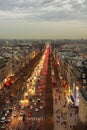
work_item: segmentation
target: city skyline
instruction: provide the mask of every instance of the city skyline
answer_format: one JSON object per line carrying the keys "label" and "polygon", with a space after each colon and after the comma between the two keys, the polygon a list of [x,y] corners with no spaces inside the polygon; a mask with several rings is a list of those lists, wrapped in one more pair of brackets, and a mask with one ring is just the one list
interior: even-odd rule
{"label": "city skyline", "polygon": [[29,39],[68,39],[77,39],[82,38],[87,39],[87,13],[86,15],[87,9],[87,1],[85,0],[25,0],[17,0],[19,1],[14,0],[10,0],[4,1],[6,0],[1,0],[0,3],[0,38],[6,38]]}

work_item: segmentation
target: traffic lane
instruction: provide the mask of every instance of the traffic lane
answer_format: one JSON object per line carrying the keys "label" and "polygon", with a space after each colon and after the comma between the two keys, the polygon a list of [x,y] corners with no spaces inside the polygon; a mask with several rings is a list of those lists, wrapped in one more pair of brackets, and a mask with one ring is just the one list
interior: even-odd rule
{"label": "traffic lane", "polygon": [[[20,115],[19,111],[15,110],[15,111],[12,112],[11,120],[12,119],[9,125],[9,128],[14,128],[14,129],[18,128],[18,127],[22,121],[22,117]],[[16,111],[16,114],[15,112]]]}
{"label": "traffic lane", "polygon": [[[39,127],[40,127],[40,123],[42,122],[44,113],[44,109],[40,109],[39,106],[33,106],[33,107],[31,110],[30,107],[26,107],[25,112],[26,110],[26,118],[25,125],[23,129],[24,130],[28,130],[28,128],[32,126],[32,129],[35,130]],[[38,108],[38,111],[35,111],[35,108]],[[32,102],[30,106],[34,104]],[[28,115],[29,115],[29,116],[28,117]]]}
{"label": "traffic lane", "polygon": [[[9,125],[9,128],[17,129],[17,128],[21,128],[21,130],[23,129],[25,130],[25,127],[27,129],[27,127],[32,124],[30,124],[30,121],[33,121],[27,118],[27,115],[29,111],[29,108],[28,107],[24,107],[24,109],[23,110],[19,109],[19,111],[17,111],[16,117],[13,116],[13,119],[10,125]],[[20,116],[20,113],[22,111],[24,114]],[[23,120],[23,115],[25,115],[25,120]],[[28,121],[28,124],[27,124],[27,121]],[[28,120],[29,120],[29,121]]]}
{"label": "traffic lane", "polygon": [[32,130],[38,130],[36,129],[41,127],[41,122],[43,121],[37,120],[34,118],[33,120],[29,118],[28,120],[27,118],[27,124],[25,124],[25,126],[23,130],[31,130],[32,127]]}
{"label": "traffic lane", "polygon": [[42,117],[44,113],[44,109],[42,105],[33,105],[33,103],[32,103],[29,105],[30,106],[25,108],[25,113],[26,117]]}
{"label": "traffic lane", "polygon": [[[38,107],[36,107],[34,108],[34,112],[32,112],[36,114],[34,115],[37,117],[43,117],[44,111],[42,108],[41,110],[39,105]],[[37,112],[37,110],[38,110],[38,111]]]}
{"label": "traffic lane", "polygon": [[[33,120],[33,124],[32,128],[33,130],[37,130],[38,127],[39,129],[40,125],[40,124],[43,120],[44,110],[40,110],[38,107],[34,107],[33,110],[33,114],[31,118]],[[36,108],[38,108],[38,111],[35,111]]]}
{"label": "traffic lane", "polygon": [[[41,111],[39,107],[41,106],[39,105],[34,105],[34,102],[30,102],[28,107],[25,107],[25,111],[26,119],[31,120],[36,120],[42,117],[44,113],[44,112],[43,108]],[[31,99],[36,101],[36,98],[34,97]],[[36,108],[38,108],[38,111],[35,111]],[[38,97],[41,99],[41,97],[39,95]],[[29,114],[31,114],[30,118],[29,116],[28,118]],[[32,110],[31,107],[31,106],[33,106]],[[36,119],[36,117],[37,117],[37,118]]]}
{"label": "traffic lane", "polygon": [[[16,119],[16,117],[14,117],[14,116],[12,117],[13,119],[11,126],[13,126],[14,127],[14,123],[16,124],[15,126],[17,127],[18,125],[15,123],[15,119],[16,119],[16,121],[20,121]],[[20,112],[18,106],[16,103],[14,105],[16,105],[17,107],[16,107],[17,115],[19,115]],[[28,113],[29,112],[29,108],[27,108],[25,107],[27,110],[25,110],[27,116]],[[41,99],[41,97],[39,96],[33,97],[36,98],[35,100],[37,100],[37,97]],[[38,117],[38,114],[34,114],[34,117],[36,115],[36,117]],[[35,112],[35,110],[32,113],[34,113],[35,112],[35,113],[38,113],[38,112]],[[43,115],[41,112],[40,116]],[[39,106],[36,107],[37,109]],[[16,102],[19,102],[19,101],[16,101]],[[33,105],[33,103],[31,103]],[[35,107],[35,106],[34,106]],[[39,109],[38,109],[39,110]]]}
{"label": "traffic lane", "polygon": [[[31,81],[34,82],[34,79]],[[34,73],[33,72],[33,74],[34,74]],[[34,75],[33,76],[34,78]],[[35,76],[36,76],[36,75],[35,74]]]}
{"label": "traffic lane", "polygon": [[3,129],[17,129],[19,125],[21,122],[22,121],[17,118],[16,118],[14,119],[10,122],[2,124],[2,126],[0,128]]}
{"label": "traffic lane", "polygon": [[38,125],[38,121],[36,120],[34,121],[33,122],[32,129],[35,130],[37,130]]}
{"label": "traffic lane", "polygon": [[23,114],[21,112],[25,113],[25,108],[23,111],[21,108],[19,102],[20,104],[20,101],[16,101],[13,107],[12,116],[11,114],[12,121],[11,126],[14,126],[14,122],[16,125],[16,121],[17,123],[16,127],[20,126],[20,122],[21,122],[23,118]]}
{"label": "traffic lane", "polygon": [[42,105],[32,105],[32,104],[29,106],[34,108],[29,109],[31,114],[32,114],[32,117],[41,117],[44,113],[44,109]]}
{"label": "traffic lane", "polygon": [[17,129],[18,128],[22,121],[20,118],[21,117],[15,117],[12,121],[10,125],[9,126],[10,129]]}
{"label": "traffic lane", "polygon": [[[40,126],[38,126],[40,121],[43,120],[42,116],[44,115],[44,110],[42,109],[41,111],[38,104],[38,106],[33,106],[35,105],[31,102],[29,107],[25,107],[25,112],[26,112],[25,116],[26,114],[26,119],[25,124],[23,129],[26,130],[24,129],[28,129],[29,126],[30,128],[31,124],[33,129],[34,130],[35,128],[35,130]],[[31,110],[30,107],[32,104],[33,108]],[[38,111],[35,111],[35,108],[38,108]],[[28,116],[29,114],[29,118]],[[32,124],[31,123],[32,120]]]}
{"label": "traffic lane", "polygon": [[2,109],[1,113],[0,114],[1,114],[0,117],[1,118],[0,121],[0,128],[4,125],[5,127],[5,123],[7,127],[8,125],[8,123],[9,125],[12,120],[11,116],[12,118],[12,108],[8,107],[10,108],[6,108]]}
{"label": "traffic lane", "polygon": [[28,119],[27,120],[24,124],[24,126],[22,130],[32,130],[30,129],[34,130],[37,130],[38,127],[40,127],[38,120],[31,120],[30,118]]}
{"label": "traffic lane", "polygon": [[[23,115],[25,114],[25,108],[24,110],[20,109],[19,108],[19,111],[17,107],[16,110],[12,112],[15,113],[13,112],[17,111],[16,114],[13,114],[13,118],[11,124],[10,123],[9,128],[17,129],[20,128],[22,130],[24,127]],[[23,112],[23,114],[22,115],[19,113]]]}

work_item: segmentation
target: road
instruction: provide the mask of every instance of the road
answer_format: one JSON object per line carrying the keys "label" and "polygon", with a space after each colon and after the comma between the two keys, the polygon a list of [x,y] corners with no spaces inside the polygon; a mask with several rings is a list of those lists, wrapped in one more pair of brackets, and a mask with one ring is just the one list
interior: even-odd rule
{"label": "road", "polygon": [[[48,71],[47,70],[47,68],[44,69],[44,64],[46,56],[45,54],[47,50],[45,50],[45,51],[41,58],[39,63],[37,65],[32,72],[31,76],[25,80],[24,85],[21,90],[17,93],[17,97],[15,97],[15,101],[11,104],[13,105],[10,104],[10,107],[11,105],[13,109],[11,114],[9,114],[9,116],[11,120],[9,123],[3,123],[1,127],[6,126],[5,130],[6,129],[18,130],[19,127],[22,130],[27,130],[33,128],[33,130],[34,130],[38,129],[37,130],[41,128],[41,122],[43,121],[44,117],[44,101],[43,94],[44,96],[44,91],[41,90],[40,85],[42,85],[43,86],[45,82],[46,73],[45,72],[44,79],[43,81],[42,78],[42,72]],[[18,83],[17,85],[18,87],[20,79],[19,81],[15,83]],[[27,72],[28,74],[28,70],[26,70]],[[24,78],[21,79],[22,81]],[[32,106],[33,108],[30,107]],[[6,109],[8,109],[7,107]]]}

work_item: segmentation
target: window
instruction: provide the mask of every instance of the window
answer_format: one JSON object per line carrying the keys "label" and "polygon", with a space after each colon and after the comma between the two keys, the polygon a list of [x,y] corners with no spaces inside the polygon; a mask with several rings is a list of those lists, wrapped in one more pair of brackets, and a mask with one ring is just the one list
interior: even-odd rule
{"label": "window", "polygon": [[85,73],[83,73],[82,76],[82,78],[85,78]]}
{"label": "window", "polygon": [[83,79],[83,83],[85,84],[86,83],[86,79]]}

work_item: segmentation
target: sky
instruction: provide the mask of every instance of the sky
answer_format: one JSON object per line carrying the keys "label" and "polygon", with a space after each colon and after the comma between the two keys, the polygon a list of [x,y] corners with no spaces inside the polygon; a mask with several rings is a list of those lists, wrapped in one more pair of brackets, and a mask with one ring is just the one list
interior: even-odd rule
{"label": "sky", "polygon": [[15,39],[13,38],[22,39],[77,39],[82,38],[87,39],[87,0],[0,0],[0,39],[6,38],[7,39]]}

